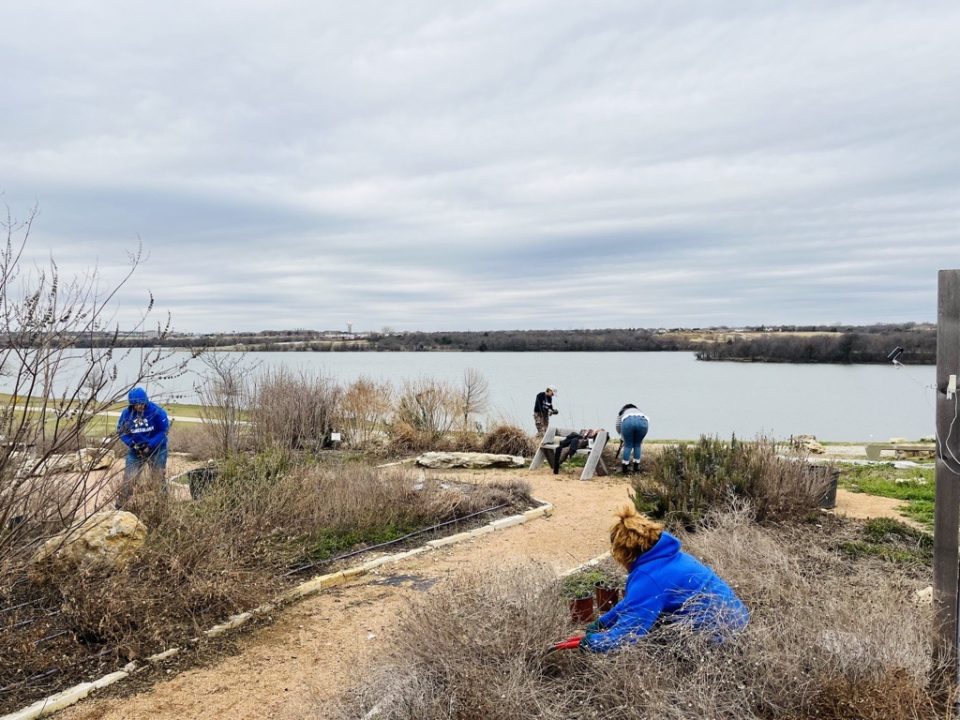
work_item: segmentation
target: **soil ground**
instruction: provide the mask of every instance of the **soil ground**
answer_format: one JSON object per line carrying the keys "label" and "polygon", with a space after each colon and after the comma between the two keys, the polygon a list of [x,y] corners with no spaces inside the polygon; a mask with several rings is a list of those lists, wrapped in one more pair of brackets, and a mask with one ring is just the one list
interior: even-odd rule
{"label": "soil ground", "polygon": [[[365,666],[382,651],[398,612],[423,592],[443,592],[444,584],[453,574],[466,571],[494,572],[510,562],[538,560],[562,572],[608,550],[607,533],[614,509],[627,500],[628,484],[618,477],[582,482],[578,479],[580,468],[566,468],[557,478],[545,469],[533,472],[464,472],[460,476],[476,481],[523,477],[530,479],[535,497],[554,503],[553,516],[413,558],[347,585],[332,589],[283,610],[273,624],[236,637],[237,653],[160,681],[141,693],[133,686],[120,684],[113,695],[87,700],[62,715],[69,720],[168,718],[324,718],[323,704],[356,683]],[[842,491],[838,492],[839,513],[855,517],[887,516],[902,519],[894,509],[900,502]]]}

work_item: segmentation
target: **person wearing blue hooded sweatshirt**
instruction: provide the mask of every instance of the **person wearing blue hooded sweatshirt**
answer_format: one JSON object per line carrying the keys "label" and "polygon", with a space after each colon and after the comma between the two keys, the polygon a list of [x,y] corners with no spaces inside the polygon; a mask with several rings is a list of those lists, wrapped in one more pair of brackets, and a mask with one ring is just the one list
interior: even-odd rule
{"label": "person wearing blue hooded sweatshirt", "polygon": [[689,622],[694,629],[712,634],[720,641],[731,632],[744,628],[749,620],[749,611],[728,585],[712,570],[681,549],[680,542],[659,524],[637,513],[633,506],[625,506],[617,513],[618,521],[611,530],[611,555],[629,571],[623,599],[589,626],[580,644],[581,649],[597,652],[606,652],[645,635],[657,622]]}
{"label": "person wearing blue hooded sweatshirt", "polygon": [[131,390],[128,395],[129,406],[121,413],[117,428],[117,432],[121,440],[128,448],[124,478],[117,501],[117,508],[122,507],[133,494],[133,481],[145,466],[162,474],[165,470],[168,452],[167,441],[169,422],[166,412],[158,405],[150,401],[144,388],[136,387]]}

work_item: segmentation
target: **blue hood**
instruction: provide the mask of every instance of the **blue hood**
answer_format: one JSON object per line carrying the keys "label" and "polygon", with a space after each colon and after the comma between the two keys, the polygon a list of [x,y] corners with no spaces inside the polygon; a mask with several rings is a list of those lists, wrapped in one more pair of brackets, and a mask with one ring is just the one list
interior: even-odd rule
{"label": "blue hood", "polygon": [[128,394],[128,400],[130,405],[139,404],[146,404],[148,401],[148,396],[145,390],[140,387],[134,387]]}
{"label": "blue hood", "polygon": [[681,552],[681,545],[677,538],[669,533],[664,531],[655,545],[638,556],[631,567],[631,571],[646,564],[655,562],[659,560],[667,560],[675,556]]}

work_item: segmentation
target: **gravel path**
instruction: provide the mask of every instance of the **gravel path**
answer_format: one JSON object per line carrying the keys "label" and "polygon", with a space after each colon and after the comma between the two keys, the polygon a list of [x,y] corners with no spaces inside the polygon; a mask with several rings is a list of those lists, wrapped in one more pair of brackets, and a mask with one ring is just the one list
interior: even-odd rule
{"label": "gravel path", "polygon": [[[343,587],[332,589],[284,610],[274,623],[240,639],[241,652],[209,666],[187,671],[132,697],[87,700],[62,715],[70,720],[163,718],[323,718],[322,704],[350,685],[386,640],[398,611],[423,592],[441,592],[448,577],[466,569],[495,569],[513,561],[529,559],[543,561],[558,570],[574,567],[608,549],[608,532],[614,509],[627,500],[627,484],[619,479],[598,478],[584,483],[578,480],[579,469],[569,469],[556,478],[546,470],[529,473],[535,496],[555,504],[553,516],[417,557]],[[494,479],[499,476],[517,477],[517,472],[464,474],[472,479]]]}
{"label": "gravel path", "polygon": [[[599,478],[586,482],[578,481],[579,468],[567,470],[556,478],[546,469],[522,474],[531,481],[534,495],[555,504],[553,516],[417,557],[286,608],[273,624],[239,638],[240,652],[208,666],[188,670],[133,696],[88,700],[66,711],[62,717],[71,720],[112,720],[218,718],[324,718],[323,704],[354,683],[388,640],[397,612],[423,592],[443,592],[445,580],[459,572],[478,569],[493,572],[512,561],[539,560],[559,571],[574,567],[608,549],[608,532],[614,509],[627,500],[627,483],[618,478]],[[838,513],[855,517],[899,516],[895,509],[900,502],[840,490]],[[461,473],[462,477],[477,481],[519,476],[517,472]]]}

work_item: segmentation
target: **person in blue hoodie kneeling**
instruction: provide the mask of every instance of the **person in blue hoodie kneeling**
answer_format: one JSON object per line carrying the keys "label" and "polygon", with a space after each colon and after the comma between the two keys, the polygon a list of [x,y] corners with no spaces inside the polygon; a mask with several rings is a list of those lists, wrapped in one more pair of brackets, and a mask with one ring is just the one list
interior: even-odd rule
{"label": "person in blue hoodie kneeling", "polygon": [[623,600],[589,626],[580,644],[581,649],[597,652],[605,652],[644,636],[658,622],[688,622],[694,629],[714,634],[718,641],[731,632],[746,627],[750,612],[728,585],[712,570],[681,549],[680,542],[659,524],[641,515],[631,506],[625,506],[617,513],[618,521],[611,530],[611,554],[628,572]]}
{"label": "person in blue hoodie kneeling", "polygon": [[166,412],[158,405],[150,401],[145,390],[137,386],[128,393],[129,406],[121,413],[117,428],[117,432],[121,440],[128,448],[124,477],[116,504],[117,509],[121,509],[133,494],[133,486],[135,479],[144,468],[156,471],[162,476],[165,471],[168,453],[167,438],[170,424]]}

